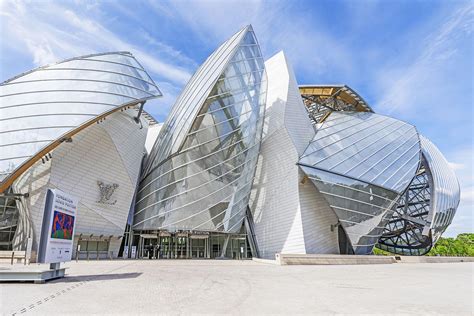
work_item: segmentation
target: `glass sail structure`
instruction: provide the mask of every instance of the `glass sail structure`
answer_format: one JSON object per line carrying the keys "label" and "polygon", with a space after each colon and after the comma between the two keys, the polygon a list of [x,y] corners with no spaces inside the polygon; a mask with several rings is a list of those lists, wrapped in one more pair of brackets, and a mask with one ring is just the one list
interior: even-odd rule
{"label": "glass sail structure", "polygon": [[419,164],[420,150],[420,143],[417,131],[413,126],[392,118],[368,112],[341,112],[331,113],[323,123],[316,124],[317,130],[316,134],[299,160],[299,165],[323,195],[336,214],[355,254],[369,254],[383,232],[388,221],[394,212],[397,200],[407,187],[415,175]]}
{"label": "glass sail structure", "polygon": [[[15,77],[0,84],[0,181],[4,181],[12,175],[21,166],[27,162],[48,145],[87,122],[105,113],[126,105],[133,105],[162,95],[160,90],[132,54],[125,52],[115,52],[83,56],[70,59],[51,65],[38,68]],[[4,185],[2,191],[9,186]]]}
{"label": "glass sail structure", "polygon": [[246,210],[258,155],[262,130],[266,85],[266,78],[263,59],[252,27],[248,26],[236,34],[218,48],[195,73],[178,99],[162,129],[145,164],[143,176],[137,194],[133,224],[134,230],[164,230],[211,231],[236,233],[241,229]]}
{"label": "glass sail structure", "polygon": [[[64,186],[82,196],[81,203],[83,217],[79,222],[86,223],[93,212],[86,211],[85,205],[92,200],[94,214],[102,213],[99,222],[109,224],[104,230],[111,231],[118,226],[117,234],[123,233],[120,221],[123,211],[127,212],[133,194],[138,176],[140,160],[133,159],[134,156],[142,157],[138,142],[131,144],[118,140],[122,137],[138,140],[147,133],[142,121],[134,117],[139,104],[162,95],[156,84],[132,54],[127,52],[112,52],[76,57],[32,70],[0,83],[0,250],[9,250],[21,247],[28,237],[33,237],[33,248],[39,243],[32,227],[37,224],[44,208],[42,199],[48,187],[60,189]],[[107,157],[100,157],[101,161],[95,161],[96,165],[104,167],[99,177],[111,171],[114,175],[114,182],[122,181],[120,199],[125,201],[114,206],[114,210],[107,214],[103,205],[97,205],[94,187],[81,191],[79,183],[88,177],[83,171],[80,177],[73,175],[83,168],[92,171],[92,165],[86,165],[89,156],[100,151],[107,152]],[[113,165],[104,165],[104,161],[124,152],[123,160]],[[55,178],[55,174],[64,167],[67,173]],[[104,135],[100,142],[91,143],[90,139]],[[88,231],[95,229],[92,224],[84,224]],[[78,159],[65,168],[68,159]],[[106,140],[116,141],[110,148]],[[106,123],[99,125],[93,124],[106,119]],[[69,156],[69,154],[81,150],[80,154]],[[90,137],[89,142],[83,141],[86,137]],[[126,173],[129,177],[119,177]],[[99,149],[93,152],[94,146]]]}

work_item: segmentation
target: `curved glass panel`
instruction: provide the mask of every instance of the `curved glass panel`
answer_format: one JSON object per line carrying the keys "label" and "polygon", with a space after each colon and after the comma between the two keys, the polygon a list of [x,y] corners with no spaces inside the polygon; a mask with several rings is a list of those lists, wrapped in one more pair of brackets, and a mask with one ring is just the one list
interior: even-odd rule
{"label": "curved glass panel", "polygon": [[413,126],[398,120],[388,117],[368,112],[332,112],[324,122],[317,125],[317,131],[315,136],[300,159],[300,163],[343,176],[350,177],[398,192],[403,192],[413,178],[419,164],[420,146],[417,131]]}
{"label": "curved glass panel", "polygon": [[247,28],[244,28],[221,45],[216,51],[212,53],[198,69],[192,77],[176,101],[162,128],[148,159],[145,163],[144,174],[148,173],[171,154],[177,151],[188,131],[192,122],[189,118],[194,118],[205,100],[211,93],[211,91],[230,60],[234,55],[237,48],[243,40]]}
{"label": "curved glass panel", "polygon": [[408,255],[424,255],[429,251],[452,221],[460,200],[460,190],[457,178],[444,157],[434,144],[420,134],[420,139],[422,150],[422,162],[416,176],[406,191],[400,198],[395,216],[391,219],[379,241],[378,247],[393,253]]}
{"label": "curved glass panel", "polygon": [[[235,35],[214,52],[192,78],[177,101],[157,140],[147,161],[144,176],[139,187],[135,206],[134,229],[147,230],[155,229],[236,232],[240,230],[244,218],[258,155],[263,121],[266,83],[263,60],[251,27],[247,27]],[[209,81],[213,84],[208,90]]]}
{"label": "curved glass panel", "polygon": [[382,233],[388,221],[392,215],[399,195],[396,192],[364,182],[334,174],[322,170],[300,165],[302,170],[322,194],[336,214],[342,227],[346,233],[355,254],[370,254]]}
{"label": "curved glass panel", "polygon": [[119,52],[85,56],[71,59],[52,65],[39,68],[3,82],[0,87],[0,182],[4,179],[22,164],[46,146],[66,133],[99,115],[130,102],[150,99],[161,95],[160,91],[145,71],[131,54]]}
{"label": "curved glass panel", "polygon": [[435,243],[441,235],[451,223],[460,201],[460,188],[459,183],[455,174],[442,154],[436,146],[429,140],[425,137],[420,135],[422,150],[431,174],[433,183],[432,198],[433,199],[430,217],[433,237],[433,243]]}

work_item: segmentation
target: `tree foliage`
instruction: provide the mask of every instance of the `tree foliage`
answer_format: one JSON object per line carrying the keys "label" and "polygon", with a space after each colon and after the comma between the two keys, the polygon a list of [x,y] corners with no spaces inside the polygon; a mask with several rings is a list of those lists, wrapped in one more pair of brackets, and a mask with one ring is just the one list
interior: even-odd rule
{"label": "tree foliage", "polygon": [[[474,233],[464,233],[459,235],[455,238],[446,238],[440,237],[436,244],[430,251],[426,256],[474,256]],[[393,256],[394,254],[374,247],[373,254],[378,255],[384,255]]]}
{"label": "tree foliage", "polygon": [[464,233],[459,235],[455,238],[445,238],[441,237],[435,245],[430,251],[427,255],[432,256],[474,256],[474,234]]}

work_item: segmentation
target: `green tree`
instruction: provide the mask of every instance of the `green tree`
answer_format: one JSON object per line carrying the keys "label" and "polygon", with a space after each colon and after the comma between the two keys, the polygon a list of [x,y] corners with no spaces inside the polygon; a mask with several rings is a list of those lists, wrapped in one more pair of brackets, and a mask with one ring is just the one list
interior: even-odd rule
{"label": "green tree", "polygon": [[[474,256],[474,233],[464,233],[459,235],[455,238],[448,238],[440,237],[434,247],[429,251],[428,256]],[[372,254],[379,255],[394,255],[389,252],[376,248],[375,247]]]}
{"label": "green tree", "polygon": [[468,233],[459,234],[454,240],[454,238],[445,238],[441,237],[435,245],[430,251],[427,255],[432,256],[474,256],[474,234]]}

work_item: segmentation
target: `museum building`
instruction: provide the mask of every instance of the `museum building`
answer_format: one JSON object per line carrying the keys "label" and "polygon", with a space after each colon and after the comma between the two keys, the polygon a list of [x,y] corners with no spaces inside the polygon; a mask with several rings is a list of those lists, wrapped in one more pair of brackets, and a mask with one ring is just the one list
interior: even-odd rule
{"label": "museum building", "polygon": [[264,61],[253,27],[246,26],[216,49],[196,71],[183,90],[163,123],[157,122],[142,109],[148,100],[162,96],[158,87],[133,55],[127,52],[104,53],[73,58],[24,73],[0,84],[0,250],[23,250],[30,242],[34,253],[38,249],[47,189],[58,189],[79,199],[72,258],[85,259],[110,258],[274,258],[277,253],[310,254],[371,254],[374,247],[405,255],[422,255],[427,253],[452,221],[460,199],[458,180],[440,151],[411,124],[375,112],[356,91],[345,85],[299,85],[285,54],[281,52]]}

